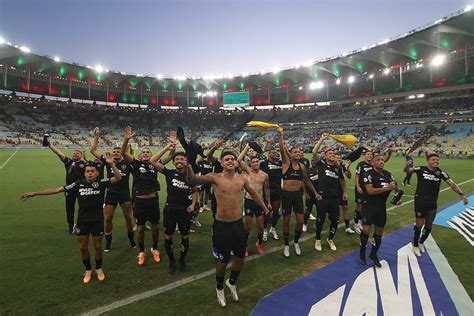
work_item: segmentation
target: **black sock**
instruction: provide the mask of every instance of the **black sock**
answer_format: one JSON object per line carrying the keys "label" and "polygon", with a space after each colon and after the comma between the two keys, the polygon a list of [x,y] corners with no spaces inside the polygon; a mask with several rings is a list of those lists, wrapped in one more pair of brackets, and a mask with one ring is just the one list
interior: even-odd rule
{"label": "black sock", "polygon": [[224,276],[220,277],[216,275],[216,288],[219,290],[223,290],[223,288]]}
{"label": "black sock", "polygon": [[381,244],[382,240],[382,236],[374,233],[373,235],[374,241],[371,251],[371,256],[376,256]]}
{"label": "black sock", "polygon": [[88,270],[92,270],[91,261],[90,263],[90,258],[82,261],[84,266],[85,266],[85,269]]}
{"label": "black sock", "polygon": [[360,237],[360,256],[365,258],[365,253],[368,241],[368,235],[363,232],[361,232]]}
{"label": "black sock", "polygon": [[358,212],[356,209],[355,213],[354,220],[357,225],[361,219],[362,215],[361,217],[361,212]]}
{"label": "black sock", "polygon": [[302,233],[302,232],[300,229],[299,231],[295,229],[294,243],[298,243],[301,235]]}
{"label": "black sock", "polygon": [[139,244],[140,252],[144,252],[145,250],[145,248],[144,243],[139,242]]}
{"label": "black sock", "polygon": [[419,246],[419,242],[422,229],[421,227],[417,227],[415,224],[414,228],[414,232],[413,245],[414,247],[418,247]]}
{"label": "black sock", "polygon": [[108,233],[110,234],[105,233],[105,238],[108,243],[111,243],[112,241],[112,233]]}
{"label": "black sock", "polygon": [[350,220],[344,220],[346,230],[348,228],[350,228]]}
{"label": "black sock", "polygon": [[428,237],[431,231],[431,228],[428,228],[424,227],[423,230],[419,243],[424,243],[425,241]]}
{"label": "black sock", "polygon": [[186,255],[187,255],[189,248],[189,239],[186,238],[181,240],[180,255],[180,262],[184,263]]}
{"label": "black sock", "polygon": [[172,239],[165,239],[165,249],[167,254],[171,264],[175,262],[175,259],[173,249],[173,243]]}
{"label": "black sock", "polygon": [[102,258],[100,259],[95,259],[95,265],[96,269],[101,269],[102,264],[103,260]]}
{"label": "black sock", "polygon": [[158,241],[153,241],[152,248],[154,250],[158,249],[157,248],[157,245]]}
{"label": "black sock", "polygon": [[263,240],[263,232],[261,235],[259,232],[258,237],[258,243],[261,244],[262,244]]}
{"label": "black sock", "polygon": [[284,245],[288,246],[289,244],[289,234],[287,233],[285,233],[283,234],[284,238]]}
{"label": "black sock", "polygon": [[132,230],[131,232],[127,232],[127,234],[128,238],[131,243],[134,242],[134,233]]}
{"label": "black sock", "polygon": [[240,271],[238,271],[232,270],[230,276],[229,282],[231,285],[235,285],[238,277],[240,273]]}

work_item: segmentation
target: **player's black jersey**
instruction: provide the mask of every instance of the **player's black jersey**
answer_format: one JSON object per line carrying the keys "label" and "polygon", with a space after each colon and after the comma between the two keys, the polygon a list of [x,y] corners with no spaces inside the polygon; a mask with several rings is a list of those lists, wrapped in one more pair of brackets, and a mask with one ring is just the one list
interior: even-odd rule
{"label": "player's black jersey", "polygon": [[213,165],[211,164],[207,161],[202,161],[199,163],[200,169],[200,171],[202,175],[205,175],[211,173],[213,170]]}
{"label": "player's black jersey", "polygon": [[318,180],[319,176],[318,174],[318,170],[316,167],[312,167],[308,169],[308,173],[309,178],[313,185],[316,190],[317,190],[319,184]]}
{"label": "player's black jersey", "polygon": [[362,180],[363,174],[368,171],[371,170],[372,170],[372,165],[364,161],[360,161],[356,167],[356,175],[359,176],[359,185],[362,187],[364,184]]}
{"label": "player's black jersey", "polygon": [[266,159],[260,162],[260,169],[269,175],[269,183],[270,189],[280,188],[281,186],[282,172],[282,162],[279,160],[273,161]]}
{"label": "player's black jersey", "polygon": [[441,180],[447,181],[449,179],[449,175],[444,171],[438,168],[432,171],[428,167],[424,166],[418,166],[413,168],[414,172],[417,176],[417,186],[415,194],[415,197],[425,200],[433,201],[437,200],[440,188]]}
{"label": "player's black jersey", "polygon": [[106,164],[106,160],[104,156],[101,156],[99,160],[93,161],[93,163],[96,167],[97,171],[99,172],[99,176],[98,179],[103,179],[104,177],[104,172],[107,162]]}
{"label": "player's black jersey", "polygon": [[130,164],[131,171],[133,175],[133,197],[149,193],[153,193],[158,191],[159,189],[157,177],[157,172],[155,168],[151,162],[143,162],[134,158]]}
{"label": "player's black jersey", "polygon": [[[121,176],[121,180],[115,183],[110,185],[108,189],[109,192],[118,193],[129,193],[129,178],[131,170],[130,164],[123,159],[119,162],[115,162],[115,166],[120,172]],[[111,179],[114,175],[111,165],[107,164],[106,165],[107,177]],[[102,156],[105,159],[106,158]]]}
{"label": "player's black jersey", "polygon": [[83,160],[75,161],[68,157],[66,157],[63,161],[65,167],[66,173],[66,184],[70,184],[80,179],[83,179],[85,170],[86,164]]}
{"label": "player's black jersey", "polygon": [[217,159],[214,164],[214,173],[219,173],[223,172],[223,168],[221,164],[221,160],[219,159]]}
{"label": "player's black jersey", "polygon": [[344,180],[344,176],[342,170],[339,166],[333,165],[328,164],[325,160],[322,159],[317,162],[316,166],[318,177],[317,187],[315,187],[317,191],[322,197],[326,197],[330,198],[339,197],[341,192],[341,185],[340,181]]}
{"label": "player's black jersey", "polygon": [[306,158],[304,157],[300,159],[299,162],[305,166],[306,170],[307,172],[310,167],[310,161]]}
{"label": "player's black jersey", "polygon": [[178,208],[184,209],[188,207],[192,202],[192,187],[186,179],[186,172],[181,172],[181,173],[174,169],[169,169],[165,168],[163,172],[166,179],[167,185],[167,196],[166,205]]}
{"label": "player's black jersey", "polygon": [[375,195],[369,195],[366,189],[366,185],[372,184],[373,188],[383,188],[388,186],[390,182],[394,182],[395,180],[389,171],[383,170],[383,174],[379,174],[379,173],[372,169],[363,174],[362,178],[363,184],[362,188],[364,196],[364,207],[371,209],[386,209],[386,201],[392,191],[386,191],[382,193]]}
{"label": "player's black jersey", "polygon": [[63,187],[67,192],[72,191],[76,191],[79,205],[78,218],[78,222],[84,222],[103,221],[104,219],[103,211],[104,195],[106,188],[111,184],[110,179],[95,179],[97,180],[89,184],[84,178],[67,185]]}

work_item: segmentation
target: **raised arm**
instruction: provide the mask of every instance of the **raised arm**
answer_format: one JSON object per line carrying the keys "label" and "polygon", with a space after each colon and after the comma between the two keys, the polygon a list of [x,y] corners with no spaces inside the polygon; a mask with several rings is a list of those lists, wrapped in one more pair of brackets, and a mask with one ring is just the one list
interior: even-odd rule
{"label": "raised arm", "polygon": [[388,162],[390,159],[393,152],[393,149],[391,148],[389,148],[385,157],[384,158],[384,162]]}
{"label": "raised arm", "polygon": [[114,175],[110,180],[111,183],[113,184],[121,180],[122,178],[121,173],[116,166],[112,157],[110,154],[106,154],[106,163],[110,165],[112,169]]}
{"label": "raised arm", "polygon": [[171,151],[174,149],[174,144],[171,143],[162,149],[157,153],[150,158],[150,161],[155,167],[159,172],[163,172],[165,168],[164,163],[161,163],[160,160],[161,158],[166,152]]}
{"label": "raised arm", "polygon": [[222,140],[219,140],[215,142],[213,146],[208,152],[206,156],[207,156],[209,163],[214,164],[217,160],[214,156],[215,151],[222,146],[223,142]]}
{"label": "raised arm", "polygon": [[250,184],[250,183],[247,177],[244,177],[244,188],[252,198],[263,210],[265,215],[267,215],[270,211],[266,205],[263,202],[261,198],[255,191]]}
{"label": "raised arm", "polygon": [[352,174],[350,170],[350,166],[352,162],[350,161],[347,162],[349,163],[345,166],[345,170],[344,173],[345,175],[349,180],[352,176]]}
{"label": "raised arm", "polygon": [[59,186],[61,187],[57,187],[46,189],[41,191],[31,192],[26,192],[20,195],[19,199],[23,201],[36,196],[45,195],[51,195],[60,193],[65,191],[64,188],[65,187]]}
{"label": "raised arm", "polygon": [[172,161],[174,155],[176,150],[176,147],[174,143],[172,143],[173,147],[169,150],[168,154],[165,158],[161,160],[162,165],[164,166],[170,162],[171,161]]}
{"label": "raised arm", "polygon": [[467,205],[469,201],[458,185],[451,179],[447,179],[446,182],[451,189],[459,195],[461,200],[463,201],[464,205]]}
{"label": "raised arm", "polygon": [[121,155],[124,157],[125,161],[129,162],[133,161],[133,158],[128,151],[128,145],[129,141],[134,135],[132,131],[132,127],[131,126],[127,126],[124,130],[124,141],[122,145],[121,151]]}
{"label": "raised arm", "polygon": [[58,156],[61,161],[64,161],[66,157],[65,156],[62,152],[61,150],[60,150],[56,147],[50,143],[49,143],[48,147]]}
{"label": "raised arm", "polygon": [[251,147],[247,144],[237,158],[239,165],[243,172],[247,174],[250,174],[250,170],[248,166],[245,162],[244,159],[247,153],[250,148]]}
{"label": "raised arm", "polygon": [[280,126],[277,130],[279,138],[279,145],[280,151],[282,158],[282,163],[284,164],[288,164],[290,163],[290,159],[287,151],[284,144],[283,137],[283,130]]}
{"label": "raised arm", "polygon": [[313,148],[312,153],[314,159],[316,159],[316,161],[319,161],[319,157],[318,152],[323,142],[328,138],[329,134],[327,133],[323,133],[318,141]]}
{"label": "raised arm", "polygon": [[190,164],[187,168],[186,171],[186,177],[187,181],[191,183],[192,185],[209,184],[214,184],[214,178],[215,174],[214,173],[210,173],[205,175],[201,175],[199,176],[195,175]]}
{"label": "raised arm", "polygon": [[90,152],[95,158],[100,159],[101,157],[101,156],[97,150],[99,140],[100,136],[100,131],[98,127],[94,128],[94,137],[91,146]]}

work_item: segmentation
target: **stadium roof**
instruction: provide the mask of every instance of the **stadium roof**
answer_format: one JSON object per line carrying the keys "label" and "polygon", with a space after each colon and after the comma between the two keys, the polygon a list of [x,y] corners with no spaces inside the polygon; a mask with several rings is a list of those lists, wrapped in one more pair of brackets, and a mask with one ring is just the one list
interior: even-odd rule
{"label": "stadium roof", "polygon": [[438,55],[449,55],[450,53],[463,51],[474,46],[474,10],[470,6],[453,14],[439,19],[433,23],[408,31],[401,35],[370,46],[344,53],[338,56],[315,61],[310,64],[296,66],[270,72],[238,75],[197,78],[176,77],[172,78],[155,75],[126,74],[122,72],[105,69],[101,66],[87,66],[76,63],[62,61],[54,57],[36,54],[25,47],[19,47],[0,38],[0,63],[19,69],[27,69],[34,73],[68,80],[97,83],[107,82],[116,87],[142,87],[150,89],[153,85],[165,89],[175,86],[179,91],[187,87],[194,91],[208,91],[212,90],[225,91],[235,91],[268,87],[293,86],[319,81],[335,84],[337,80],[351,81],[351,77],[379,75],[391,68],[397,68],[408,63],[428,62]]}

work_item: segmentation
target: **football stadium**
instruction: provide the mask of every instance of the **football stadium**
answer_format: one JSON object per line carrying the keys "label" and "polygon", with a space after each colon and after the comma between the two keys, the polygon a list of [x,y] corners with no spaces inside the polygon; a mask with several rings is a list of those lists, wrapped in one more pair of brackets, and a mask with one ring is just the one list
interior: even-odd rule
{"label": "football stadium", "polygon": [[245,73],[200,76],[133,74],[99,65],[88,65],[41,53],[0,36],[0,192],[1,206],[0,315],[110,314],[123,315],[220,315],[472,315],[474,311],[474,8],[470,5],[377,43],[328,57],[288,67]]}

